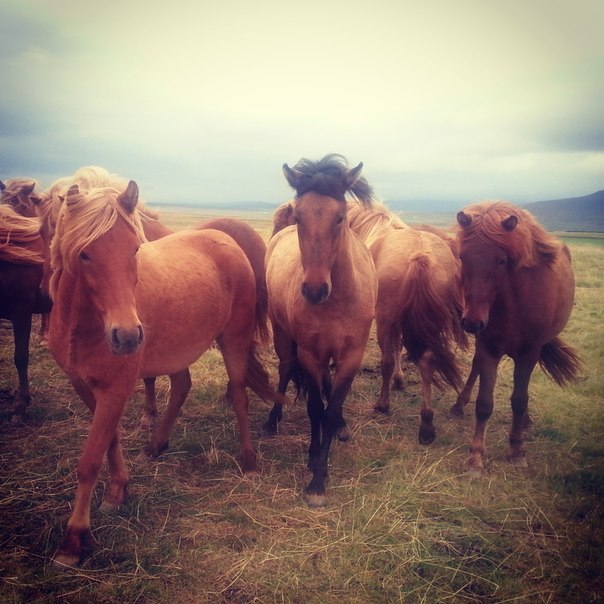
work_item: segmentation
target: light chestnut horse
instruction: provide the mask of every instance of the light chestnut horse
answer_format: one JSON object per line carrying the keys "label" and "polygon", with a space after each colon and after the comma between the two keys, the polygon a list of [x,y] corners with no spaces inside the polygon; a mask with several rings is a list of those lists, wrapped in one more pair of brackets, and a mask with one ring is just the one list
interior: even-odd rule
{"label": "light chestnut horse", "polygon": [[24,418],[31,400],[29,377],[29,346],[33,313],[47,312],[50,308],[50,299],[42,294],[40,287],[44,257],[44,243],[40,234],[40,223],[38,219],[21,216],[8,205],[0,205],[0,318],[10,320],[13,326],[14,344],[14,362],[18,377],[19,386],[17,392],[14,414]]}
{"label": "light chestnut horse", "polygon": [[419,433],[419,441],[423,444],[430,444],[437,435],[433,424],[432,385],[443,381],[459,391],[462,385],[460,369],[456,357],[455,345],[462,349],[467,348],[467,339],[460,325],[462,302],[459,262],[444,238],[424,228],[420,230],[410,228],[381,204],[377,210],[354,207],[348,211],[350,227],[368,246],[374,260],[378,277],[378,291],[376,309],[377,337],[381,352],[381,366],[382,384],[380,395],[374,407],[376,411],[387,413],[390,408],[390,384],[394,374],[396,387],[402,388],[402,373],[400,367],[401,344],[406,349],[407,357],[420,369],[422,402]]}
{"label": "light chestnut horse", "polygon": [[[199,230],[206,229],[216,229],[228,234],[239,246],[248,258],[254,274],[256,285],[256,327],[255,338],[258,343],[262,345],[268,344],[270,336],[268,326],[268,306],[265,273],[265,263],[266,245],[263,239],[249,224],[235,217],[220,217],[203,221],[192,227]],[[158,415],[158,411],[154,376],[144,380],[145,388],[145,403],[140,425],[142,429],[150,429],[155,425]],[[143,222],[143,229],[148,240],[155,240],[173,232],[168,227],[157,221],[160,226],[156,225],[148,216],[142,216]]]}
{"label": "light chestnut horse", "polygon": [[[349,228],[346,216],[347,206],[344,195],[349,192],[364,204],[371,204],[371,189],[360,175],[362,164],[350,170],[341,156],[330,155],[317,162],[302,159],[292,168],[284,164],[284,175],[296,193],[293,209],[294,224],[278,232],[268,244],[266,273],[269,304],[269,316],[272,322],[275,350],[279,358],[279,393],[285,393],[289,380],[294,379],[300,391],[308,393],[307,408],[311,430],[308,467],[314,474],[306,489],[306,499],[310,506],[324,505],[329,451],[334,436],[344,440],[350,436],[343,415],[343,404],[361,364],[374,313],[377,288],[374,265],[367,248]],[[276,433],[282,414],[282,406],[276,403],[265,426],[270,433]],[[330,361],[336,365],[332,379]]]}
{"label": "light chestnut horse", "polygon": [[451,412],[462,416],[464,406],[468,403],[475,381],[479,377],[479,387],[476,402],[476,424],[469,457],[464,465],[468,475],[480,475],[484,465],[486,428],[493,409],[493,396],[499,362],[504,355],[510,356],[514,361],[513,387],[511,402],[513,416],[509,439],[510,448],[509,461],[516,466],[527,466],[523,429],[530,421],[528,413],[528,386],[534,368],[537,363],[561,386],[574,379],[582,365],[577,353],[558,337],[568,322],[573,305],[575,285],[569,250],[565,244],[546,231],[530,213],[508,202],[498,201],[469,205],[457,214],[459,247],[461,260],[464,301],[462,325],[467,332],[476,336],[476,348],[469,377]]}
{"label": "light chestnut horse", "polygon": [[191,386],[187,370],[216,339],[224,359],[229,379],[228,394],[240,427],[242,469],[246,474],[257,470],[256,455],[250,439],[246,385],[274,401],[275,394],[257,357],[253,337],[255,326],[255,279],[248,260],[237,244],[226,234],[216,230],[182,231],[146,244],[137,208],[138,186],[131,180],[123,192],[108,186],[81,191],[77,184],[70,187],[62,205],[51,249],[53,274],[50,283],[54,306],[50,319],[49,346],[54,356],[93,415],[85,446],[78,464],[78,485],[74,507],[54,563],[60,567],[77,565],[90,541],[90,508],[92,492],[102,465],[103,454],[107,454],[110,478],[102,507],[112,509],[123,502],[128,476],[120,442],[119,421],[138,379],[166,374],[173,378],[169,404],[149,447],[160,451],[165,445],[173,423]]}

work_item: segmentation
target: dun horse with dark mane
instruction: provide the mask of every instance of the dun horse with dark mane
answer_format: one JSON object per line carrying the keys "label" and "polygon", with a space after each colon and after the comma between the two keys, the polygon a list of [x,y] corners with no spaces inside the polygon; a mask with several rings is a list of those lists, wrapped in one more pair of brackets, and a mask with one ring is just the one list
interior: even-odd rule
{"label": "dun horse with dark mane", "polygon": [[510,448],[509,460],[515,465],[526,466],[523,429],[528,421],[528,387],[533,368],[538,363],[560,386],[575,378],[581,363],[576,353],[557,336],[567,324],[573,306],[574,292],[574,279],[568,247],[543,229],[529,213],[506,202],[472,204],[456,215],[459,226],[458,242],[462,267],[462,284],[465,301],[461,325],[467,332],[476,336],[476,349],[467,383],[452,408],[453,413],[461,415],[470,398],[475,381],[479,377],[479,388],[476,400],[476,427],[466,468],[469,474],[481,474],[485,452],[485,430],[493,408],[493,395],[499,362],[505,354],[514,360],[514,382],[511,402],[513,417],[509,438]]}
{"label": "dun horse with dark mane", "polygon": [[[350,170],[341,156],[330,155],[317,162],[302,159],[292,168],[284,164],[284,175],[297,194],[292,208],[294,224],[283,229],[270,240],[267,252],[267,282],[269,302],[269,313],[273,326],[275,350],[279,358],[279,392],[284,393],[291,377],[308,396],[307,408],[311,429],[308,466],[314,475],[306,490],[308,505],[324,505],[329,453],[333,438],[348,439],[348,431],[343,415],[343,404],[356,374],[360,367],[374,313],[377,287],[374,264],[366,247],[348,226],[345,195],[348,191],[362,204],[370,205],[372,197],[369,185],[360,175],[362,164]],[[282,413],[281,404],[275,404],[266,426],[270,432],[275,432]],[[336,365],[333,380],[330,372],[330,361]]]}
{"label": "dun horse with dark mane", "polygon": [[111,480],[104,496],[103,508],[114,508],[124,500],[128,474],[120,445],[119,420],[139,377],[171,376],[170,400],[160,426],[149,444],[151,451],[161,451],[190,387],[188,369],[216,339],[223,356],[229,380],[227,391],[239,423],[243,472],[256,472],[256,455],[250,439],[246,385],[267,399],[276,400],[267,375],[258,360],[253,339],[256,323],[255,279],[248,259],[231,237],[217,230],[182,231],[146,244],[137,210],[138,188],[132,180],[123,191],[109,186],[80,190],[76,183],[69,188],[61,208],[52,247],[52,268],[51,291],[54,301],[49,333],[49,347],[93,416],[86,442],[78,466],[78,486],[74,507],[55,561],[60,566],[77,564],[89,543],[91,495],[106,452]]}

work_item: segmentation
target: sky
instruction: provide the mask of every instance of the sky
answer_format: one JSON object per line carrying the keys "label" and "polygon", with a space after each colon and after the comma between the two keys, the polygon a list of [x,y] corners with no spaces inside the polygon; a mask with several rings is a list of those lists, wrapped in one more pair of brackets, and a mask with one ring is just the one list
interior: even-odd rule
{"label": "sky", "polygon": [[420,204],[438,200],[463,204],[485,199],[506,199],[518,203],[585,195],[604,188],[604,2],[600,0],[278,0],[157,1],[153,0],[1,0],[0,13],[0,179],[29,175],[44,187],[86,165],[98,165],[138,184],[143,198],[152,205],[215,204],[257,201],[279,204],[293,196],[280,170],[284,162],[292,166],[301,158],[318,159],[329,153],[344,154],[352,168],[362,160],[364,175],[382,200]]}

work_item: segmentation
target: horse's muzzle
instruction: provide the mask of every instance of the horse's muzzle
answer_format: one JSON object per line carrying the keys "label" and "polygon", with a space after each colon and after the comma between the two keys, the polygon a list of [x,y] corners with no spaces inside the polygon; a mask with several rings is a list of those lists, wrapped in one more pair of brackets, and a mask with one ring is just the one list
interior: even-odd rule
{"label": "horse's muzzle", "polygon": [[468,333],[473,335],[477,335],[483,331],[486,327],[486,322],[481,320],[471,320],[465,317],[462,317],[461,322],[462,328]]}
{"label": "horse's muzzle", "polygon": [[317,287],[313,287],[309,286],[306,282],[303,282],[301,286],[301,293],[304,298],[311,304],[317,305],[325,302],[328,298],[330,294],[330,288],[328,283],[324,283]]}
{"label": "horse's muzzle", "polygon": [[112,328],[110,334],[110,342],[112,350],[114,354],[122,355],[133,354],[138,350],[144,339],[144,334],[142,326],[140,324],[131,329]]}

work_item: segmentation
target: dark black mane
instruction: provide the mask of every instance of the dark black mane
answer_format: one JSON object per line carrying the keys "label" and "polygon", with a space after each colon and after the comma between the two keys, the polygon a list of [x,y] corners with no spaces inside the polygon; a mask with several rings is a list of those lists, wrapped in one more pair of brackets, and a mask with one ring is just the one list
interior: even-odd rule
{"label": "dark black mane", "polygon": [[290,185],[295,189],[298,197],[311,191],[323,195],[332,197],[341,201],[345,201],[347,192],[364,205],[371,205],[373,198],[373,190],[364,177],[357,177],[355,170],[360,171],[361,164],[356,168],[350,171],[346,159],[338,154],[329,154],[320,160],[314,161],[304,158],[299,160],[286,176]]}

